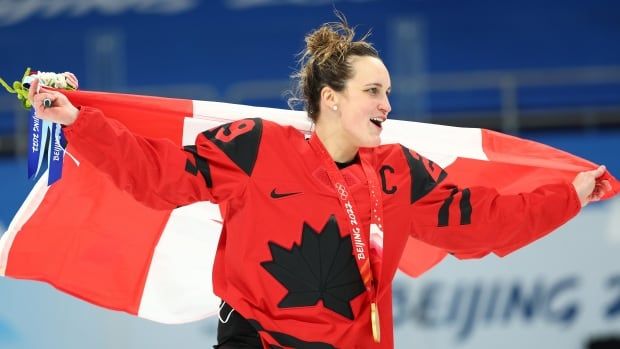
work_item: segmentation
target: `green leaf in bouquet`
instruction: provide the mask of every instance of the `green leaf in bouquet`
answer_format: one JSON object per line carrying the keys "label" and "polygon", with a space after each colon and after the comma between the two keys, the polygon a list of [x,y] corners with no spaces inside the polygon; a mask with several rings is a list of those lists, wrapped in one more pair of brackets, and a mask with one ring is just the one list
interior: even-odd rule
{"label": "green leaf in bouquet", "polygon": [[0,83],[9,93],[16,94],[18,99],[26,109],[30,109],[32,106],[28,98],[28,89],[24,87],[22,83],[23,79],[30,75],[31,68],[27,68],[23,76],[22,81],[13,81],[12,87],[4,80],[0,77]]}

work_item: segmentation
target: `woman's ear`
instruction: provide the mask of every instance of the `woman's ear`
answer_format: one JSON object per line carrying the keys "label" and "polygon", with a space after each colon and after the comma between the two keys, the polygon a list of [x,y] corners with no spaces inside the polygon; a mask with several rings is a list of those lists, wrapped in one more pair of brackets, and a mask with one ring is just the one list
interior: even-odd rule
{"label": "woman's ear", "polygon": [[337,106],[338,102],[338,96],[335,90],[328,86],[326,86],[321,89],[320,95],[321,99],[321,105],[322,107],[327,109],[334,110],[334,106]]}

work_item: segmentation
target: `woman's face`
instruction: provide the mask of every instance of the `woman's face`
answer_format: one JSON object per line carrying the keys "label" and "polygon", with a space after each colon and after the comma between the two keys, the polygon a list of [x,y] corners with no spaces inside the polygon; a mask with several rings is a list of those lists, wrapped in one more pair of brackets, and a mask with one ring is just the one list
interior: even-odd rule
{"label": "woman's face", "polygon": [[382,123],[386,120],[391,108],[388,98],[391,90],[390,76],[386,67],[380,59],[369,56],[350,56],[350,60],[353,70],[353,76],[346,82],[345,89],[338,93],[338,108],[341,120],[341,126],[348,141],[357,147],[372,147],[377,146],[381,143],[380,135],[382,128]]}

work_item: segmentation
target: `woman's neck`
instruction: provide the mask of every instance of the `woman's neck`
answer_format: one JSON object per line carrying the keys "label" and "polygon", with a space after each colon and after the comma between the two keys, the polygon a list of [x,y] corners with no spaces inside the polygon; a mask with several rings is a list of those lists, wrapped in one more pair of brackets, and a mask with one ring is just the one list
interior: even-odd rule
{"label": "woman's neck", "polygon": [[358,147],[352,144],[347,139],[339,128],[325,127],[317,124],[315,130],[318,137],[333,160],[340,163],[347,163],[354,159],[358,151]]}

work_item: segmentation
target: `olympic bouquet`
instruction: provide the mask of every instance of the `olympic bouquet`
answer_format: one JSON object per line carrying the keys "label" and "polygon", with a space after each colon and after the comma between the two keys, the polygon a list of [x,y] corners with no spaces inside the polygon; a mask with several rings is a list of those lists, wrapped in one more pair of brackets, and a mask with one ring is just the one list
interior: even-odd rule
{"label": "olympic bouquet", "polygon": [[14,81],[11,87],[6,81],[0,78],[0,84],[10,93],[15,94],[25,108],[30,111],[29,124],[28,173],[30,179],[38,177],[44,167],[49,168],[48,184],[51,184],[60,179],[62,171],[62,164],[65,154],[66,142],[61,131],[61,125],[44,120],[38,118],[28,98],[28,91],[31,82],[35,79],[39,79],[41,86],[59,89],[74,90],[78,89],[78,81],[74,74],[68,72],[62,73],[42,72],[34,71],[27,67],[21,81]]}

